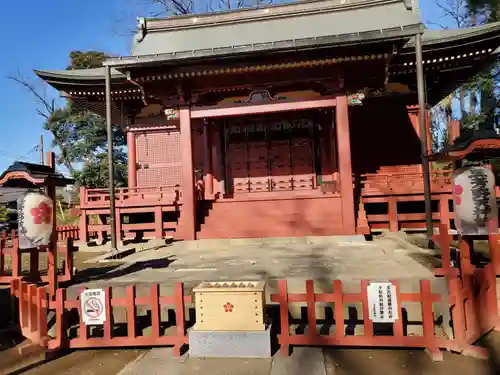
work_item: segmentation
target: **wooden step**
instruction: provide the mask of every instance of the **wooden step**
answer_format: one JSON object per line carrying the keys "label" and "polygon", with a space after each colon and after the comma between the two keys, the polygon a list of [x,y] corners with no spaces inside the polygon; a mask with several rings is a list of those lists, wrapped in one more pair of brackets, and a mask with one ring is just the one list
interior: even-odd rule
{"label": "wooden step", "polygon": [[255,201],[239,202],[216,202],[208,213],[200,227],[197,238],[243,238],[292,236],[325,235],[346,234],[343,228],[341,210],[341,198],[326,198],[324,199],[311,199]]}

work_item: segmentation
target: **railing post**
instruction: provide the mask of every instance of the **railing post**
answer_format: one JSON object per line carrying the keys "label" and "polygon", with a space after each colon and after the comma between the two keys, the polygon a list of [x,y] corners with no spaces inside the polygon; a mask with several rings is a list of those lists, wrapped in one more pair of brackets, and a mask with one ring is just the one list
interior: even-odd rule
{"label": "railing post", "polygon": [[184,288],[183,283],[177,282],[174,287],[174,297],[176,320],[176,332],[177,344],[174,346],[173,351],[174,356],[181,356],[181,350],[184,344],[186,332],[185,325],[185,311]]}
{"label": "railing post", "polygon": [[87,243],[89,239],[88,228],[88,219],[86,211],[87,210],[81,209],[80,215],[79,226],[79,232],[78,236],[81,243],[85,244]]}
{"label": "railing post", "polygon": [[12,277],[17,278],[20,276],[20,268],[21,266],[20,261],[21,255],[20,257],[19,241],[15,231],[12,231],[11,238],[12,243],[11,254],[11,259]]}
{"label": "railing post", "polygon": [[440,219],[440,223],[447,226],[447,228],[450,224],[450,223],[449,200],[447,195],[440,197],[439,204]]}
{"label": "railing post", "polygon": [[154,215],[155,215],[154,219],[155,227],[155,236],[158,240],[159,239],[163,238],[163,216],[162,207],[160,206],[156,206],[155,209]]}
{"label": "railing post", "polygon": [[6,232],[4,232],[0,235],[2,235],[2,238],[0,238],[0,277],[4,274],[5,260],[5,253],[6,239],[5,241],[6,236]]}
{"label": "railing post", "polygon": [[287,287],[287,280],[278,280],[279,293],[280,315],[281,328],[281,332],[279,337],[280,349],[280,355],[290,355],[289,348],[290,343],[289,320],[288,292]]}
{"label": "railing post", "polygon": [[399,230],[398,212],[397,207],[397,202],[396,197],[392,196],[388,196],[388,206],[389,226],[389,230],[392,232],[398,232]]}
{"label": "railing post", "polygon": [[[489,254],[490,258],[490,262],[492,266],[493,271],[496,275],[500,275],[500,249],[499,242],[500,236],[497,234],[491,234],[488,236]],[[0,274],[1,272],[1,262],[0,264]]]}

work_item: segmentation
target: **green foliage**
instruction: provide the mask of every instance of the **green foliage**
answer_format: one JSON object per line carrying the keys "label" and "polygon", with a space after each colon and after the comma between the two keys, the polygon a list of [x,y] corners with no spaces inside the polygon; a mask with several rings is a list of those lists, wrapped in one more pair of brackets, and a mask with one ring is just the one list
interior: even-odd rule
{"label": "green foliage", "polygon": [[[105,120],[101,116],[86,110],[81,110],[70,99],[61,107],[56,107],[54,100],[48,100],[38,91],[34,85],[19,77],[10,76],[9,78],[22,86],[32,94],[42,109],[36,110],[44,119],[43,127],[53,135],[53,146],[59,149],[56,162],[65,166],[72,177],[76,178],[79,183],[91,187],[106,186],[108,182],[104,176],[107,172],[107,167],[104,161],[108,144]],[[70,55],[70,63],[67,70],[95,68],[102,66],[103,61],[108,57],[104,52],[94,51],[83,52],[74,50]],[[127,161],[123,149],[126,143],[124,135],[119,125],[113,125],[113,146],[117,155],[115,162],[116,177],[119,184],[123,184],[126,180]]]}
{"label": "green foliage", "polygon": [[8,220],[8,211],[6,207],[2,205],[0,205],[0,222],[4,222]]}
{"label": "green foliage", "polygon": [[[56,109],[44,124],[44,128],[49,131],[54,135],[55,145],[59,147],[60,153],[58,156],[58,162],[65,165],[73,165],[77,163],[85,163],[89,157],[101,153],[107,149],[107,140],[106,125],[103,118],[93,113],[86,111],[77,111],[69,101],[66,106],[62,108]],[[125,146],[126,142],[125,137],[119,125],[113,125],[113,133],[114,147],[120,147]]]}
{"label": "green foliage", "polygon": [[498,21],[500,18],[500,0],[467,0],[468,9],[474,24],[479,24]]}
{"label": "green foliage", "polygon": [[471,107],[475,107],[479,96],[480,100],[480,111],[476,113],[475,108],[469,108],[468,112],[462,109],[462,116],[460,122],[461,129],[466,130],[477,130],[481,128],[494,128],[496,115],[495,114],[499,104],[498,96],[495,89],[498,80],[499,66],[496,62],[491,69],[478,73],[468,84],[462,86],[468,92],[471,97]]}
{"label": "green foliage", "polygon": [[109,56],[103,52],[99,51],[89,51],[85,52],[79,51],[73,51],[69,53],[70,60],[70,64],[67,68],[67,70],[88,69],[102,67],[103,63]]}
{"label": "green foliage", "polygon": [[[109,186],[109,180],[107,156],[107,152],[93,153],[85,162],[84,166],[81,170],[74,173],[74,177],[84,186],[91,188],[104,188]],[[127,158],[122,149],[115,147],[114,154],[115,182],[117,187],[127,186]]]}
{"label": "green foliage", "polygon": [[[54,137],[54,145],[58,147],[60,151],[57,159],[59,164],[64,164],[79,184],[91,188],[108,186],[107,167],[107,136],[105,119],[94,113],[77,109],[73,102],[68,100],[65,106],[52,111],[44,123],[44,128],[52,133]],[[127,177],[127,159],[123,149],[126,144],[126,139],[119,125],[113,125],[113,145],[115,152],[115,169],[117,186],[126,185]],[[70,54],[70,64],[67,70],[95,68],[102,66],[103,61],[108,57],[105,53],[97,51],[82,52],[73,50]],[[83,165],[78,170],[73,166],[78,165]]]}

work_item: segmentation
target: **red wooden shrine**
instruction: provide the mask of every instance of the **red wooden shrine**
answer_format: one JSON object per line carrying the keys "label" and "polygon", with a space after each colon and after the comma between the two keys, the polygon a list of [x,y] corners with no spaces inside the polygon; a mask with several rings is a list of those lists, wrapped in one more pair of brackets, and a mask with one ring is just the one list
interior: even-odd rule
{"label": "red wooden shrine", "polygon": [[[332,0],[320,0],[220,13],[142,20],[131,56],[110,59],[104,64],[111,67],[112,121],[121,124],[127,133],[129,187],[116,190],[117,233],[120,239],[141,235],[183,239],[368,234],[373,230],[425,229],[423,174],[421,163],[421,139],[416,90],[414,34],[423,33],[423,54],[428,106],[433,105],[449,94],[461,81],[471,77],[491,60],[499,39],[498,24],[454,31],[423,30],[419,14],[404,2],[383,1],[379,3],[340,4]],[[76,105],[103,114],[105,68],[82,71],[36,71],[40,77],[72,99]],[[81,190],[80,240],[87,241],[91,232],[103,239],[110,229],[106,222],[109,211],[109,195],[106,187]],[[431,188],[435,223],[452,225],[450,172],[431,169]],[[425,138],[430,146],[430,118],[427,110]],[[89,222],[90,215],[99,215],[102,223]],[[457,125],[448,123],[454,137],[458,135]],[[272,34],[265,32],[271,26],[280,31]]]}

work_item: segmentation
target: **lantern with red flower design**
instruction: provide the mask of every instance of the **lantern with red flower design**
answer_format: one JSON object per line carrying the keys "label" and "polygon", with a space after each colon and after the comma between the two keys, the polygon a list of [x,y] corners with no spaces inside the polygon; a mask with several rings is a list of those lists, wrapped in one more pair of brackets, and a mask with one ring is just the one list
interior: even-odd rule
{"label": "lantern with red flower design", "polygon": [[28,248],[43,245],[48,245],[50,241],[53,228],[53,202],[51,198],[44,194],[37,192],[28,193],[18,201],[18,216],[20,240],[23,239],[20,243],[20,248]]}

